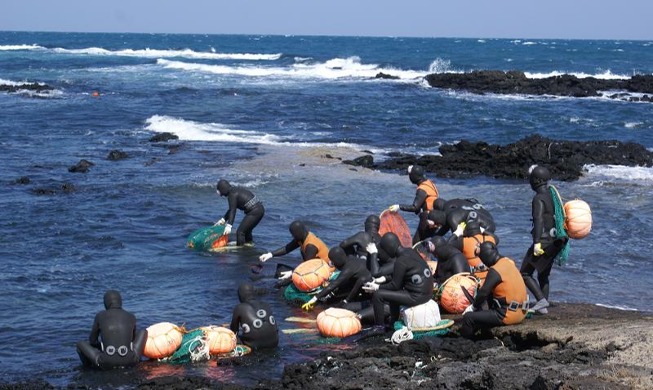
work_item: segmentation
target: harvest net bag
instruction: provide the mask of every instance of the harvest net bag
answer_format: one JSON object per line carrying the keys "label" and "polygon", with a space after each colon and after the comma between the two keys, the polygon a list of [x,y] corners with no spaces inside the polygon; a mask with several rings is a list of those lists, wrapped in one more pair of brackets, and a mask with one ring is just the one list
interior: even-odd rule
{"label": "harvest net bag", "polygon": [[190,249],[198,251],[206,251],[212,248],[219,247],[226,245],[228,238],[224,233],[225,226],[221,225],[216,226],[211,226],[202,228],[195,231],[188,237],[186,245]]}
{"label": "harvest net bag", "polygon": [[566,244],[564,246],[559,252],[555,259],[556,264],[562,266],[566,264],[569,256],[570,245],[567,232],[564,225],[565,221],[565,216],[564,205],[561,197],[557,189],[553,185],[549,185],[549,190],[552,196],[554,205],[555,220],[556,238],[567,238]]}
{"label": "harvest net bag", "polygon": [[197,329],[184,334],[181,345],[179,347],[172,356],[171,356],[162,360],[174,364],[182,364],[192,362],[204,361],[210,359],[209,348],[204,333],[201,329]]}
{"label": "harvest net bag", "polygon": [[[284,298],[288,301],[298,306],[300,306],[308,302],[313,296],[319,292],[323,288],[319,288],[314,291],[308,292],[304,292],[298,289],[293,283],[289,284],[284,291]],[[329,281],[335,280],[341,271],[337,270],[330,275]]]}

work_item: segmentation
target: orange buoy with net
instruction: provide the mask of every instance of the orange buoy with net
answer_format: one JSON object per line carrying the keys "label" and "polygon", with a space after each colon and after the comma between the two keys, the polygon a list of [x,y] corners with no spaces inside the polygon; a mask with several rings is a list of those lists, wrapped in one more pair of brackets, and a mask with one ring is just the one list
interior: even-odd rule
{"label": "orange buoy with net", "polygon": [[[461,314],[472,303],[468,297],[475,297],[477,289],[479,284],[478,279],[468,273],[459,273],[446,280],[440,287],[436,294],[441,308],[452,314]],[[466,295],[463,291],[463,288],[467,293]]]}
{"label": "orange buoy with net", "polygon": [[143,355],[151,359],[159,359],[171,356],[179,347],[181,345],[184,331],[179,327],[174,324],[167,322],[161,322],[147,327],[148,336]]}
{"label": "orange buoy with net", "polygon": [[293,283],[297,289],[303,292],[309,292],[314,290],[321,286],[324,282],[328,280],[332,272],[328,264],[321,259],[317,258],[315,259],[305,261],[299,265],[293,270],[292,277]]}
{"label": "orange buoy with net", "polygon": [[590,206],[585,202],[579,199],[577,199],[564,203],[565,217],[565,229],[569,237],[573,239],[581,239],[586,237],[590,233],[592,225],[592,216]]}
{"label": "orange buoy with net", "polygon": [[327,337],[337,337],[341,338],[356,334],[360,332],[362,328],[360,320],[356,317],[356,313],[352,311],[340,308],[328,308],[319,314],[316,321],[318,329],[321,335]]}
{"label": "orange buoy with net", "polygon": [[237,346],[237,338],[234,332],[227,328],[212,325],[199,328],[203,331],[206,338],[209,349],[209,353],[212,355],[216,355],[231,352]]}

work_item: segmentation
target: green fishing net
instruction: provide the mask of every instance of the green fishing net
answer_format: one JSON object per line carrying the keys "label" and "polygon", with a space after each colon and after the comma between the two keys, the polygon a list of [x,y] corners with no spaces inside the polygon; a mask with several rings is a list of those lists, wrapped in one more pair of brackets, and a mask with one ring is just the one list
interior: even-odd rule
{"label": "green fishing net", "polygon": [[177,364],[182,364],[199,361],[207,360],[210,358],[208,345],[204,333],[200,328],[183,335],[182,342],[179,348],[169,357],[164,360],[167,362]]}
{"label": "green fishing net", "polygon": [[[288,301],[298,306],[300,306],[308,302],[313,296],[319,292],[322,288],[309,292],[305,292],[301,291],[292,283],[288,285],[284,291],[284,298]],[[329,281],[335,280],[341,271],[337,270],[330,275]]]}
{"label": "green fishing net", "polygon": [[564,205],[557,189],[553,185],[549,185],[549,190],[553,199],[555,215],[556,238],[566,238],[566,243],[555,258],[556,264],[562,266],[566,264],[569,256],[570,245],[567,233],[564,226],[565,218]]}
{"label": "green fishing net", "polygon": [[215,246],[223,246],[219,240],[224,240],[226,244],[227,236],[224,236],[224,232],[225,226],[221,225],[216,226],[212,226],[201,228],[190,234],[187,240],[186,246],[191,249],[198,251],[206,251]]}

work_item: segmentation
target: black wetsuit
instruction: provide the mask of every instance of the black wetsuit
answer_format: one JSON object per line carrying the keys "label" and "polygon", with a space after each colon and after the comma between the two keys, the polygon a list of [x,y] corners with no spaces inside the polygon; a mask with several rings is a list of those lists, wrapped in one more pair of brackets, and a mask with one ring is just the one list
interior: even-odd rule
{"label": "black wetsuit", "polygon": [[450,231],[454,231],[461,222],[477,221],[484,230],[490,232],[494,232],[496,228],[492,215],[476,199],[452,199],[445,202],[442,211],[446,212],[446,223],[434,235],[443,235]]}
{"label": "black wetsuit", "polygon": [[329,253],[331,259],[336,267],[340,272],[335,280],[330,281],[328,286],[322,289],[316,296],[320,301],[334,293],[344,297],[345,303],[350,302],[357,298],[364,284],[372,280],[372,276],[366,266],[366,261],[353,255],[346,255],[342,249],[342,256],[333,256],[333,248]]}
{"label": "black wetsuit", "polygon": [[[533,242],[527,251],[522,262],[520,271],[528,288],[534,295],[538,301],[549,296],[549,277],[553,264],[555,258],[567,241],[563,239],[556,239],[555,222],[555,210],[552,196],[547,185],[541,185],[535,189],[536,193],[532,201],[532,210],[533,228],[531,232]],[[534,256],[533,250],[536,243],[540,243],[545,253],[539,256]],[[536,282],[532,275],[537,269],[538,275],[538,281]]]}
{"label": "black wetsuit", "polygon": [[453,246],[447,243],[438,244],[433,254],[437,257],[437,268],[434,277],[435,282],[439,285],[443,283],[452,276],[464,272],[470,272],[470,268],[467,259],[463,253]]}
{"label": "black wetsuit", "polygon": [[253,193],[246,189],[241,187],[231,186],[226,195],[228,200],[229,208],[223,217],[227,224],[233,225],[237,209],[244,211],[245,215],[239,225],[236,234],[237,241],[236,245],[240,246],[246,243],[253,243],[252,231],[258,224],[264,216],[265,210],[262,203]]}
{"label": "black wetsuit", "polygon": [[383,304],[388,303],[390,307],[391,326],[399,317],[401,306],[413,307],[427,302],[433,295],[433,276],[430,269],[427,264],[413,248],[405,248],[401,247],[397,249],[397,256],[394,265],[394,271],[392,277],[392,281],[380,285],[379,289],[373,293],[371,301],[374,309],[375,321],[375,325],[383,325],[385,313]]}
{"label": "black wetsuit", "polygon": [[136,331],[136,319],[133,314],[122,309],[122,300],[118,291],[110,290],[104,294],[104,304],[106,309],[96,314],[88,341],[81,341],[77,343],[77,352],[83,364],[90,367],[102,369],[109,369],[117,367],[134,365],[139,362],[144,350],[147,339],[147,330]]}
{"label": "black wetsuit", "polygon": [[278,328],[270,306],[266,303],[254,299],[254,289],[252,285],[246,283],[239,288],[239,297],[241,301],[234,309],[230,329],[237,335],[240,329],[239,337],[242,342],[253,349],[268,348],[273,348],[277,346],[279,341],[278,336]]}

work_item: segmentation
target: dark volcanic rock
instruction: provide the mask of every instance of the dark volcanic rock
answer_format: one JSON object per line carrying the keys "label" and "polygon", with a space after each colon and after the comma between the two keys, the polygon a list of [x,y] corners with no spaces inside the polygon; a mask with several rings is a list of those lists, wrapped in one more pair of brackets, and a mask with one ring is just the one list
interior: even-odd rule
{"label": "dark volcanic rock", "polygon": [[128,158],[128,154],[125,152],[118,150],[113,150],[111,151],[110,151],[107,157],[108,160],[117,161],[115,160],[120,160]]}
{"label": "dark volcanic rock", "polygon": [[166,142],[170,140],[176,140],[180,138],[176,135],[168,132],[163,132],[165,133],[160,133],[153,136],[148,140],[151,142]]}
{"label": "dark volcanic rock", "polygon": [[36,92],[49,91],[53,89],[52,87],[44,84],[36,83],[26,83],[24,84],[16,85],[0,84],[0,92],[4,92],[13,93],[26,90],[34,91]]}
{"label": "dark volcanic rock", "polygon": [[442,145],[439,150],[442,156],[434,155],[416,156],[404,154],[390,154],[388,159],[377,163],[371,162],[372,156],[364,156],[350,161],[350,165],[359,165],[381,170],[404,170],[410,165],[422,165],[427,172],[432,172],[441,177],[457,178],[479,176],[513,179],[526,179],[528,167],[534,164],[546,165],[555,180],[569,181],[578,179],[582,174],[583,166],[587,164],[605,165],[609,164],[631,166],[653,166],[653,154],[640,144],[615,141],[567,141],[553,140],[537,135],[533,135],[511,144],[503,146],[479,142],[472,143],[464,140],[454,145]]}
{"label": "dark volcanic rock", "polygon": [[71,172],[83,173],[87,173],[90,167],[96,165],[88,160],[82,159],[75,165],[71,167],[69,167],[68,171]]}
{"label": "dark volcanic rock", "polygon": [[[653,93],[653,75],[638,75],[626,80],[611,80],[597,79],[592,77],[582,78],[567,74],[538,79],[527,78],[523,72],[517,71],[481,70],[468,73],[444,73],[430,74],[425,77],[430,86],[437,88],[463,90],[475,93],[519,94],[538,95],[548,95],[578,97],[586,97],[599,96],[601,91],[621,90],[633,93]],[[637,97],[632,97],[638,101],[649,101],[651,100]],[[623,96],[611,95],[610,97],[623,99]]]}
{"label": "dark volcanic rock", "polygon": [[29,177],[25,176],[24,176],[17,179],[14,182],[14,184],[18,184],[25,185],[30,183],[31,181]]}

